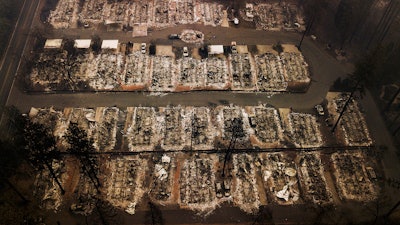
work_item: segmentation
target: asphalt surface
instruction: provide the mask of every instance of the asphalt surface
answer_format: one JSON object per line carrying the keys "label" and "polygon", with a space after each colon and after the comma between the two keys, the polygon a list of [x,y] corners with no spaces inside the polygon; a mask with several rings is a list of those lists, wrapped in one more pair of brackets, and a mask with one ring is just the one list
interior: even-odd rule
{"label": "asphalt surface", "polygon": [[[25,49],[28,37],[33,20],[39,1],[40,0],[26,0],[23,5],[16,24],[5,53],[4,58],[1,64],[0,75],[0,106],[6,105],[9,95],[14,79],[16,73],[19,67],[22,56]],[[3,107],[0,107],[0,118],[3,111]]]}

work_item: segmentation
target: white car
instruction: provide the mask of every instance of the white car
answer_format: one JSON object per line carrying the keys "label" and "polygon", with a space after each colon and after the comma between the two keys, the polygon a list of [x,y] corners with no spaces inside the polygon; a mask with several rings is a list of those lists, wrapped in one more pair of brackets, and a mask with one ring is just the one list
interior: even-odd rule
{"label": "white car", "polygon": [[142,43],[141,46],[141,53],[145,54],[146,52],[146,43]]}
{"label": "white car", "polygon": [[189,48],[185,47],[183,49],[183,55],[184,57],[188,57],[189,56],[188,49]]}
{"label": "white car", "polygon": [[319,116],[323,116],[324,114],[324,110],[322,106],[323,105],[316,105],[315,108],[316,109]]}
{"label": "white car", "polygon": [[231,51],[233,54],[237,54],[238,53],[237,50],[237,45],[235,41],[232,41],[231,44]]}
{"label": "white car", "polygon": [[223,189],[222,191],[222,186],[220,182],[218,182],[214,185],[216,185],[216,194],[217,198],[222,198],[223,197],[222,193]]}

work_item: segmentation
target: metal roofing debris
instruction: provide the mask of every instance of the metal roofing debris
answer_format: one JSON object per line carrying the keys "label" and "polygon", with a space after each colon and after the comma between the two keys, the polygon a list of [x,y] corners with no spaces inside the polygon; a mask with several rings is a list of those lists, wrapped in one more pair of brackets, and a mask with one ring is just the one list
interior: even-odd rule
{"label": "metal roofing debris", "polygon": [[62,39],[47,39],[45,43],[44,49],[45,48],[61,48],[62,43]]}
{"label": "metal roofing debris", "polygon": [[91,39],[76,39],[74,45],[75,48],[86,49],[90,47],[91,43]]}
{"label": "metal roofing debris", "polygon": [[118,47],[118,45],[119,41],[117,40],[103,40],[101,48],[104,49],[117,49]]}

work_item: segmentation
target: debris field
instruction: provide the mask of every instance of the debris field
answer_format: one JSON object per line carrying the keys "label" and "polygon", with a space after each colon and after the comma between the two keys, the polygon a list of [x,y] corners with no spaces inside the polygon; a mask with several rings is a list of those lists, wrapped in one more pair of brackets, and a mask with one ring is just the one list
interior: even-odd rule
{"label": "debris field", "polygon": [[[338,193],[341,200],[353,200],[364,202],[375,200],[378,192],[374,168],[378,168],[362,151],[328,153],[319,149],[322,143],[322,135],[318,130],[318,123],[313,115],[293,112],[288,109],[277,109],[263,105],[241,107],[232,105],[212,107],[175,106],[161,107],[130,107],[123,109],[112,107],[99,107],[94,109],[78,108],[65,108],[62,112],[54,109],[31,109],[29,116],[33,122],[45,124],[53,131],[61,151],[65,151],[65,135],[69,122],[76,122],[94,141],[94,147],[99,152],[108,152],[107,157],[100,156],[98,175],[102,183],[99,194],[94,185],[77,163],[72,162],[68,155],[53,165],[62,184],[67,186],[75,192],[71,207],[74,213],[86,215],[95,209],[96,199],[100,198],[133,215],[146,195],[155,203],[165,205],[173,205],[207,214],[224,202],[231,202],[245,212],[256,213],[260,206],[266,204],[277,204],[288,205],[309,202],[313,204],[333,204],[333,194]],[[34,191],[42,203],[43,208],[56,210],[65,204],[58,188],[45,169],[37,174]],[[272,152],[274,147],[283,147],[287,145],[305,147],[313,151]],[[221,176],[226,151],[220,151],[228,148],[233,149],[232,156],[227,158],[226,177]],[[328,184],[325,176],[331,172],[334,176],[335,180]],[[185,152],[192,149],[205,151]],[[215,151],[215,145],[218,140],[219,145]],[[255,147],[264,150],[260,153]],[[291,139],[295,134],[299,137]],[[330,191],[336,187],[336,192]],[[286,143],[289,139],[294,142]]]}
{"label": "debris field", "polygon": [[288,117],[289,123],[288,130],[290,134],[292,141],[296,147],[301,147],[305,148],[310,147],[318,147],[323,144],[322,137],[319,128],[319,124],[318,124],[315,116],[309,114],[301,113],[290,113]]}
{"label": "debris field", "polygon": [[233,181],[234,185],[233,194],[234,203],[240,208],[244,211],[248,213],[255,213],[259,209],[260,203],[257,185],[256,182],[256,174],[253,156],[246,154],[241,155],[233,155],[233,167],[232,174],[236,177]]}
{"label": "debris field", "polygon": [[[196,0],[156,0],[134,1],[124,0],[120,1],[96,0],[86,0],[82,4],[80,0],[59,0],[55,9],[51,11],[47,20],[55,29],[74,28],[85,25],[89,28],[89,24],[95,25],[102,24],[118,24],[125,27],[132,27],[136,24],[142,24],[148,27],[160,28],[169,27],[179,24],[189,24],[200,23],[205,25],[220,26],[224,18],[227,19],[223,14],[227,7],[221,4]],[[241,18],[247,21],[253,21],[258,29],[270,30],[301,31],[305,29],[302,9],[295,4],[288,1],[278,1],[280,2],[254,4],[250,3],[246,3],[246,7],[239,10]]]}
{"label": "debris field", "polygon": [[295,163],[285,155],[280,153],[264,153],[260,155],[261,167],[262,175],[264,183],[264,188],[266,189],[268,198],[271,201],[277,202],[280,204],[290,204],[297,203],[300,199],[299,187],[297,173],[297,169]]}
{"label": "debris field", "polygon": [[[369,146],[373,144],[373,141],[368,130],[364,115],[359,108],[358,103],[354,98],[352,98],[342,116],[336,133],[343,139],[345,144],[351,146]],[[328,100],[328,111],[332,118],[336,121],[340,114],[350,95],[347,93],[329,92],[327,96]]]}
{"label": "debris field", "polygon": [[279,146],[280,140],[283,140],[283,131],[279,115],[277,110],[273,108],[262,107],[258,106],[259,107],[246,107],[247,112],[249,120],[249,125],[254,129],[254,134],[250,134],[250,139],[253,145],[261,147],[270,147]]}
{"label": "debris field", "polygon": [[303,189],[304,196],[305,200],[318,204],[323,204],[330,203],[333,201],[331,193],[326,183],[324,174],[324,170],[319,153],[306,153],[298,155],[298,169],[300,185]]}
{"label": "debris field", "polygon": [[32,120],[44,123],[51,129],[61,145],[65,145],[65,140],[62,138],[66,131],[70,122],[76,123],[87,132],[89,137],[93,139],[95,149],[101,152],[122,151],[151,151],[155,149],[172,150],[192,149],[197,150],[214,150],[216,143],[225,146],[234,146],[241,149],[248,148],[276,148],[293,146],[297,148],[316,148],[324,146],[326,137],[320,131],[320,125],[315,116],[311,114],[293,112],[289,109],[277,109],[263,105],[242,107],[231,105],[230,106],[204,107],[180,106],[156,107],[129,107],[125,109],[121,109],[114,107],[99,107],[94,109],[86,108],[66,108],[62,111],[57,111],[53,109],[40,109],[32,108],[31,112]]}
{"label": "debris field", "polygon": [[256,29],[270,30],[275,31],[283,30],[288,31],[305,30],[305,22],[304,22],[302,9],[296,4],[288,1],[276,1],[271,3],[262,3],[256,4],[250,3],[246,3],[246,7],[240,10],[239,12],[242,18],[247,21],[254,21],[256,25]]}
{"label": "debris field", "polygon": [[56,8],[52,11],[47,19],[50,24],[56,29],[75,28],[86,25],[85,28],[91,25],[106,24],[118,24],[124,27],[132,27],[136,24],[142,24],[148,27],[159,28],[170,27],[179,24],[189,24],[200,23],[206,25],[217,26],[221,25],[224,14],[223,13],[224,8],[221,4],[215,3],[203,2],[195,0],[152,0],[136,1],[124,0],[120,1],[96,0],[85,0],[81,6],[80,0],[59,0]]}
{"label": "debris field", "polygon": [[307,87],[310,82],[310,75],[307,64],[300,52],[284,52],[280,54],[268,53],[257,55],[237,53],[231,54],[227,57],[222,54],[213,56],[203,59],[198,59],[190,57],[181,57],[162,55],[151,56],[147,53],[133,47],[128,44],[121,43],[116,51],[104,49],[97,53],[89,49],[79,50],[78,54],[60,49],[47,49],[43,52],[38,54],[30,75],[28,75],[29,85],[28,89],[39,91],[56,91],[63,90],[82,91],[86,90],[105,91],[134,91],[173,92],[197,90],[221,90],[275,92],[290,91],[292,87],[301,86]]}
{"label": "debris field", "polygon": [[377,198],[378,192],[378,186],[376,182],[372,181],[367,171],[368,163],[372,163],[367,161],[364,154],[360,151],[356,151],[352,152],[349,151],[344,153],[335,153],[331,156],[334,168],[334,173],[336,180],[337,189],[339,190],[339,195],[342,199],[362,201],[367,200],[371,201]]}
{"label": "debris field", "polygon": [[212,211],[216,206],[217,202],[215,184],[215,168],[216,159],[215,155],[210,157],[207,155],[200,155],[197,157],[192,157],[184,161],[181,169],[180,176],[180,202],[181,206],[186,207],[192,210],[199,211]]}
{"label": "debris field", "polygon": [[253,58],[249,55],[251,54],[245,53],[247,54],[231,54],[229,58],[230,65],[232,77],[232,90],[254,90],[255,82],[255,77],[256,71],[255,73],[253,64],[254,66]]}
{"label": "debris field", "polygon": [[[180,152],[159,154],[148,154],[133,156],[117,154],[103,159],[97,174],[101,179],[102,185],[99,194],[92,182],[74,162],[65,164],[61,161],[53,163],[53,167],[63,186],[71,186],[74,193],[71,209],[74,213],[89,215],[94,210],[97,199],[102,199],[123,210],[130,214],[135,214],[138,206],[143,203],[143,199],[146,195],[155,203],[165,205],[177,205],[184,209],[188,209],[205,214],[210,213],[219,205],[224,202],[231,202],[245,212],[252,214],[256,212],[261,205],[274,203],[288,205],[309,201],[315,204],[332,204],[330,188],[325,181],[324,165],[321,163],[320,154],[327,154],[320,152],[300,152],[290,156],[286,153],[250,153],[246,153],[233,154],[232,160],[228,161],[227,176],[221,179],[221,167],[223,163],[224,153],[197,153],[193,154]],[[341,198],[363,202],[372,201],[377,195],[377,183],[366,173],[374,167],[359,152],[353,153],[337,152],[330,155],[333,165],[332,171],[326,170],[334,174],[336,181],[336,186]],[[46,170],[39,172],[35,182],[35,194],[41,202],[43,208],[56,211],[66,203],[58,188]],[[267,196],[267,202],[261,202],[261,195]],[[65,156],[64,161],[70,161],[69,156]],[[78,180],[67,179],[76,176]],[[78,174],[72,171],[74,167]]]}
{"label": "debris field", "polygon": [[172,194],[174,181],[175,160],[175,158],[171,155],[167,155],[165,154],[161,156],[154,156],[152,160],[154,165],[154,169],[151,174],[151,181],[149,193],[150,197],[156,202],[160,202],[163,204],[167,202],[172,200]]}
{"label": "debris field", "polygon": [[282,65],[282,61],[279,58],[279,56],[271,53],[267,53],[255,56],[256,67],[257,79],[257,85],[259,90],[264,91],[285,91],[288,85],[284,77],[284,69]]}
{"label": "debris field", "polygon": [[127,212],[134,215],[131,210],[135,208],[131,206],[135,206],[140,199],[144,193],[142,186],[144,181],[145,173],[145,169],[148,162],[139,158],[131,157],[125,157],[123,158],[113,158],[107,162],[107,170],[109,171],[110,175],[105,182],[106,184],[107,193],[106,198],[112,205],[123,208],[128,209]]}
{"label": "debris field", "polygon": [[[39,170],[35,178],[34,186],[35,186],[34,192],[34,196],[40,199],[40,206],[45,209],[50,210],[58,211],[63,202],[61,191],[57,185],[54,179],[48,179],[52,177],[48,169],[44,169],[40,171]],[[66,181],[66,176],[63,161],[54,160],[50,163],[57,177],[62,183]]]}

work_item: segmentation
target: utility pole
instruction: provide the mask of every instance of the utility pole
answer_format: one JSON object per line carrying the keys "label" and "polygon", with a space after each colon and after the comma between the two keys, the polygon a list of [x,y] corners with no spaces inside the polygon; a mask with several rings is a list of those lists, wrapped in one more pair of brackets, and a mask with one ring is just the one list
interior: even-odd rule
{"label": "utility pole", "polygon": [[[229,160],[232,153],[232,150],[234,150],[234,147],[237,139],[239,135],[240,130],[242,127],[242,121],[238,118],[234,118],[231,122],[231,127],[232,133],[230,143],[227,150],[224,158],[224,162],[223,166],[222,175],[223,179],[225,176],[225,169],[227,161]],[[242,132],[243,134],[243,131]]]}
{"label": "utility pole", "polygon": [[303,41],[306,34],[310,31],[315,19],[315,15],[312,16],[314,17],[312,17],[310,22],[307,25],[305,31],[304,31],[301,39],[297,47],[298,47],[299,50],[301,50],[301,46]]}
{"label": "utility pole", "polygon": [[358,80],[356,85],[350,95],[342,109],[340,114],[337,120],[336,121],[335,125],[332,127],[331,132],[334,132],[341,118],[346,110],[348,105],[352,98],[356,90],[357,89],[360,82],[360,80]]}

